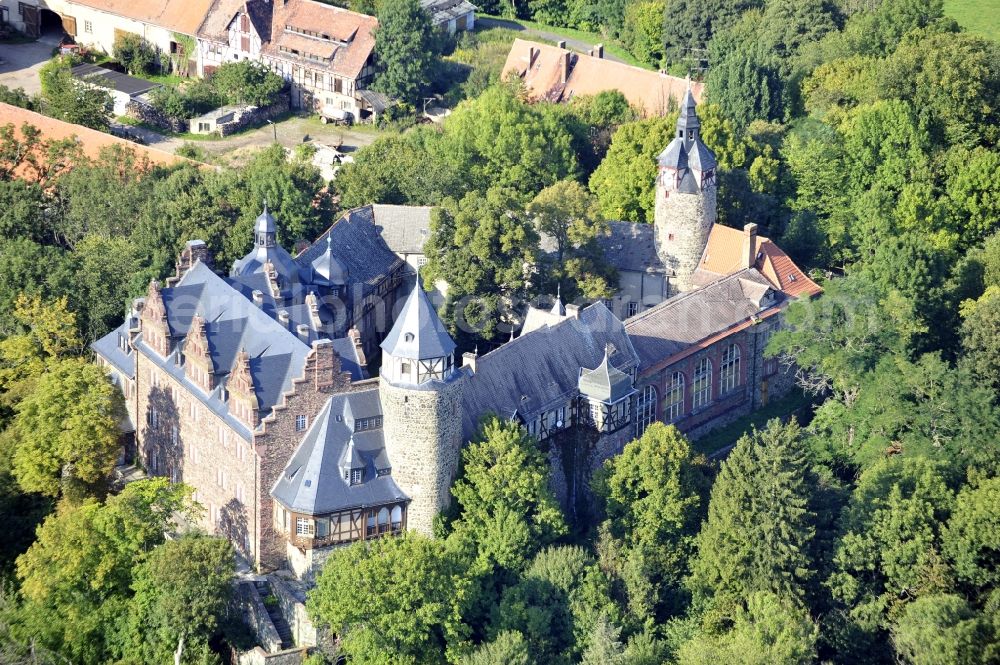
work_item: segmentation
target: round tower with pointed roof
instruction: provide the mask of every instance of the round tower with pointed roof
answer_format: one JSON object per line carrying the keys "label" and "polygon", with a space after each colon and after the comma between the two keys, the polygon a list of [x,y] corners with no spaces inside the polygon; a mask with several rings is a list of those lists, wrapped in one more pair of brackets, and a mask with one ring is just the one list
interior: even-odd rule
{"label": "round tower with pointed roof", "polygon": [[464,374],[454,363],[455,344],[434,309],[427,295],[418,283],[413,287],[389,334],[381,345],[383,352],[379,390],[382,407],[385,448],[391,467],[391,474],[398,486],[410,499],[406,517],[407,527],[432,536],[433,518],[449,504],[451,485],[458,467],[462,442],[462,390]]}
{"label": "round tower with pointed roof", "polygon": [[682,102],[674,139],[658,156],[658,173],[655,195],[654,237],[658,256],[667,268],[673,272],[672,292],[691,289],[690,277],[698,266],[717,215],[716,188],[716,161],[713,152],[700,140],[700,121],[696,112],[696,104],[689,85]]}

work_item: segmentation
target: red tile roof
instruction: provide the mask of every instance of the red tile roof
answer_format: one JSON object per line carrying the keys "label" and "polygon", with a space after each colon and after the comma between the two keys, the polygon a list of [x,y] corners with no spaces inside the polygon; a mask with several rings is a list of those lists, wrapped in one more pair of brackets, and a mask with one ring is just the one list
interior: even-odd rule
{"label": "red tile roof", "polygon": [[[594,95],[607,90],[619,90],[631,104],[647,116],[666,115],[671,97],[679,104],[688,84],[688,80],[601,58],[578,53],[552,46],[516,38],[503,68],[503,78],[513,74],[522,80],[531,96],[539,100],[565,102],[577,96]],[[691,82],[694,98],[700,102],[703,92],[703,83]],[[568,77],[563,78],[568,59]]]}
{"label": "red tile roof", "polygon": [[[746,241],[747,237],[744,231],[717,224],[713,226],[700,263],[694,277],[695,283],[706,283],[724,275],[729,275],[747,267],[743,262],[744,253],[749,251]],[[756,235],[756,260],[754,266],[778,289],[792,297],[809,297],[819,293],[823,290],[803,272],[791,259],[787,254],[768,238]]]}
{"label": "red tile roof", "polygon": [[188,35],[195,35],[213,0],[73,0],[75,3]]}
{"label": "red tile roof", "polygon": [[[152,164],[167,165],[190,161],[176,155],[150,147],[137,144],[96,130],[62,121],[4,103],[0,103],[0,125],[13,125],[16,135],[20,136],[22,126],[26,123],[40,130],[42,140],[74,139],[86,157],[97,158],[103,148],[111,146],[122,146],[134,150],[138,156],[145,156]],[[23,171],[18,175],[27,175]]]}

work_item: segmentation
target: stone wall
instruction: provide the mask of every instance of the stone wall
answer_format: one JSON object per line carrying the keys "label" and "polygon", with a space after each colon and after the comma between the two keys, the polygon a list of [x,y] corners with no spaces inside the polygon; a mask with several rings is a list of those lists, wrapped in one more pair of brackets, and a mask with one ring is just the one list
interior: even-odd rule
{"label": "stone wall", "polygon": [[169,132],[180,133],[187,132],[189,127],[187,120],[167,116],[148,103],[137,99],[132,99],[125,107],[125,116]]}
{"label": "stone wall", "polygon": [[392,469],[392,477],[400,488],[411,500],[406,513],[406,527],[431,536],[434,516],[449,505],[451,484],[457,471],[462,442],[461,429],[462,418],[461,399],[465,376],[460,374],[448,382],[434,382],[421,388],[410,388],[395,386],[384,380],[379,382],[380,396],[384,417],[385,447]]}
{"label": "stone wall", "polygon": [[297,589],[292,582],[287,581],[275,575],[268,577],[273,592],[278,601],[281,613],[290,627],[294,643],[299,647],[315,647],[317,643],[317,630],[306,611],[305,602],[305,594]]}
{"label": "stone wall", "polygon": [[669,192],[658,181],[656,185],[654,236],[657,252],[666,267],[677,275],[671,284],[683,291],[692,288],[688,278],[698,267],[712,227],[716,219],[716,187],[709,182],[700,194],[692,194],[675,191]]}
{"label": "stone wall", "polygon": [[292,391],[285,394],[269,416],[262,421],[263,429],[254,434],[254,446],[259,462],[257,489],[257,506],[256,524],[259,537],[259,552],[258,567],[264,571],[284,567],[286,558],[286,540],[273,526],[273,503],[269,492],[305,433],[295,431],[296,416],[306,415],[308,427],[330,397],[334,394],[371,387],[371,382],[351,383],[350,375],[341,371],[339,359],[334,352],[330,343],[321,344],[322,353],[318,355],[315,342],[314,349],[307,358],[301,379],[294,380]]}
{"label": "stone wall", "polygon": [[253,650],[239,654],[238,659],[238,665],[300,665],[304,662],[308,652],[306,648],[302,648],[298,647],[274,653],[269,653],[256,646]]}
{"label": "stone wall", "polygon": [[273,653],[281,650],[281,639],[266,609],[254,582],[243,581],[238,583],[235,601],[245,624],[250,628],[258,644],[268,653]]}
{"label": "stone wall", "polygon": [[223,137],[236,133],[250,127],[261,125],[268,120],[273,119],[288,112],[290,104],[288,94],[280,94],[274,104],[263,107],[253,107],[238,114],[234,120],[217,124],[218,133]]}
{"label": "stone wall", "polygon": [[[200,526],[210,533],[225,535],[244,556],[253,560],[257,551],[253,496],[256,480],[256,463],[250,442],[226,422],[209,409],[180,381],[151,360],[146,352],[137,352],[137,439],[139,459],[149,475],[165,476],[191,485],[195,491],[195,500],[204,508]],[[153,409],[156,414],[155,423],[151,415]]]}

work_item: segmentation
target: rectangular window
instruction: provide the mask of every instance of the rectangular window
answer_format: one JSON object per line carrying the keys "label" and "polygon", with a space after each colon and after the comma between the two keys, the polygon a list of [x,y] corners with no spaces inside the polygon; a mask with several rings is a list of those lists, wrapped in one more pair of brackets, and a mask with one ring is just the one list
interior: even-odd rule
{"label": "rectangular window", "polygon": [[305,430],[307,426],[307,416],[303,415],[297,415],[295,418],[295,431],[300,432]]}
{"label": "rectangular window", "polygon": [[88,34],[92,34],[93,30],[92,22],[88,20],[84,20],[84,32]]}
{"label": "rectangular window", "polygon": [[171,442],[175,447],[178,443],[179,437],[178,427],[174,424],[171,428]]}
{"label": "rectangular window", "polygon": [[308,518],[298,517],[296,520],[296,535],[305,536],[312,535],[313,529],[312,521]]}
{"label": "rectangular window", "polygon": [[315,533],[316,537],[321,538],[326,538],[329,534],[329,520],[325,518],[317,518],[315,521]]}
{"label": "rectangular window", "polygon": [[351,478],[350,481],[352,485],[356,485],[361,483],[363,479],[363,469],[352,469],[350,473]]}
{"label": "rectangular window", "polygon": [[343,93],[343,81],[338,77],[334,77],[333,82],[333,88],[334,92],[339,93]]}
{"label": "rectangular window", "polygon": [[631,301],[627,303],[627,317],[631,317],[636,315],[639,310],[639,303]]}

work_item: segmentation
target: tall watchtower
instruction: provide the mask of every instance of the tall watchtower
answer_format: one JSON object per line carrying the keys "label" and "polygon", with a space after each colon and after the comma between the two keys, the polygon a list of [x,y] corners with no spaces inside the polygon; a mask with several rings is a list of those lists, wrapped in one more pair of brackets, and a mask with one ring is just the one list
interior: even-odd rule
{"label": "tall watchtower", "polygon": [[697,268],[717,215],[716,188],[716,161],[713,152],[700,140],[700,121],[696,112],[693,95],[688,87],[681,106],[675,137],[658,157],[659,170],[656,184],[654,234],[657,253],[664,265],[674,273],[672,291],[683,291],[691,288],[690,277]]}
{"label": "tall watchtower", "polygon": [[458,468],[462,439],[462,392],[465,374],[453,364],[455,344],[439,318],[422,287],[417,282],[409,295],[391,331],[381,345],[383,352],[379,391],[384,417],[383,425],[385,448],[391,467],[391,474],[398,486],[410,499],[406,517],[407,527],[432,536],[433,517],[449,504],[451,485]]}

